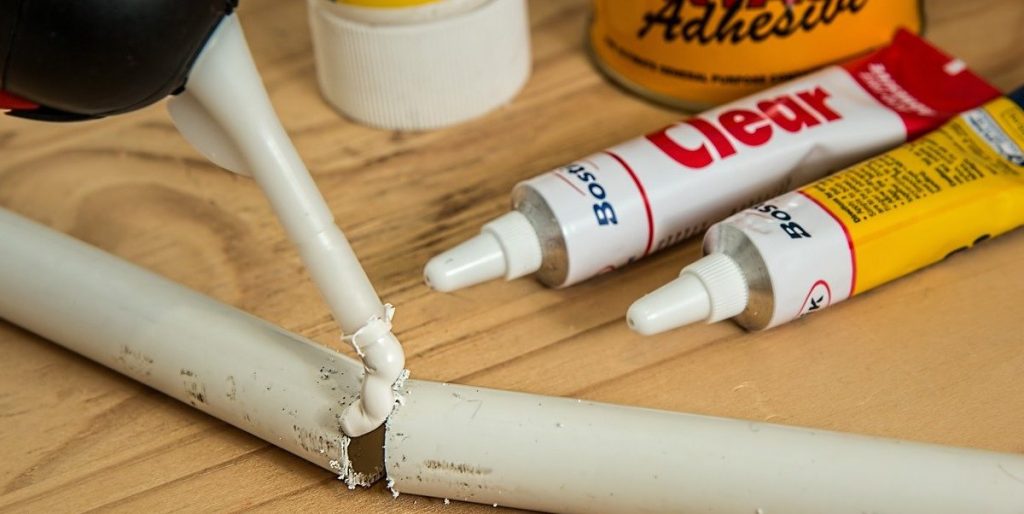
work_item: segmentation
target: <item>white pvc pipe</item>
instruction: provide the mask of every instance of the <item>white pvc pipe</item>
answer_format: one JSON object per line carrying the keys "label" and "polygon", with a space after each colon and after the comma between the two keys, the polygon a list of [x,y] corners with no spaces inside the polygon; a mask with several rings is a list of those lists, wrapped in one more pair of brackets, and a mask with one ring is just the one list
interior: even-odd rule
{"label": "white pvc pipe", "polygon": [[[638,512],[843,513],[847,512],[1020,513],[1024,507],[1024,459],[1020,456],[883,439],[729,419],[707,417],[428,382],[408,381],[402,392],[403,403],[389,419],[385,445],[387,473],[396,491],[484,503],[562,512]],[[369,476],[354,476],[346,451],[350,442],[339,429],[336,413],[350,404],[358,390],[360,366],[345,357],[0,208],[0,316],[262,438],[320,466],[339,472],[352,483],[367,483]]]}
{"label": "white pvc pipe", "polygon": [[676,413],[461,386],[409,380],[403,393],[407,402],[389,418],[386,440],[386,471],[397,492],[555,512],[645,512],[775,514],[865,513],[994,514],[1024,513],[1024,460],[1021,456],[730,419]]}
{"label": "white pvc pipe", "polygon": [[0,209],[0,316],[114,370],[124,374],[316,464],[344,475],[350,469],[345,450],[349,439],[341,432],[337,415],[358,396],[362,367],[351,359],[165,279],[72,238]]}

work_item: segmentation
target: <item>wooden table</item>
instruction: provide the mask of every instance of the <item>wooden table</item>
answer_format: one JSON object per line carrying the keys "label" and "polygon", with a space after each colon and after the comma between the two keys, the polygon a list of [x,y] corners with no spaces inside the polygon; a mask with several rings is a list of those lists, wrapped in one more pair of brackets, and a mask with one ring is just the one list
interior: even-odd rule
{"label": "wooden table", "polygon": [[[1012,452],[1024,452],[1024,323],[1022,319],[1024,234],[1020,230],[816,315],[768,332],[748,334],[731,323],[694,327],[652,338],[634,336],[622,318],[631,301],[673,277],[682,265],[698,257],[700,243],[694,239],[629,268],[566,290],[549,290],[530,280],[489,284],[447,295],[431,292],[420,280],[422,266],[431,255],[474,234],[482,222],[506,210],[514,182],[663,125],[680,115],[621,92],[594,72],[581,47],[587,0],[534,1],[531,5],[535,68],[528,86],[513,103],[475,122],[436,132],[407,133],[372,130],[342,119],[320,99],[315,83],[303,1],[245,0],[241,12],[254,53],[278,111],[383,298],[399,306],[396,327],[415,377]],[[0,509],[21,511],[114,509],[133,512],[235,509],[460,512],[492,509],[404,495],[395,500],[381,487],[350,492],[326,471],[9,324],[0,322]],[[179,137],[160,106],[90,124],[52,125],[0,118],[0,204],[326,345],[341,347],[335,325],[254,183],[208,164]],[[1024,82],[1024,4],[1016,0],[951,1],[928,1],[928,35],[1006,91]]]}

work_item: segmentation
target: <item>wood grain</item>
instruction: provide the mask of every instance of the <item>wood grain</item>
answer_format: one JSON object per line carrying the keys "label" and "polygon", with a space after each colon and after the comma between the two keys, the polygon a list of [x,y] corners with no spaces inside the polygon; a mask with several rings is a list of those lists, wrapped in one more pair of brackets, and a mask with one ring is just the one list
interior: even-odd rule
{"label": "wood grain", "polygon": [[[316,89],[303,1],[247,0],[240,9],[257,63],[284,122],[382,296],[399,307],[396,326],[416,377],[477,385],[1024,453],[1024,334],[1019,307],[1024,289],[1024,234],[1021,230],[816,315],[768,332],[749,334],[728,323],[697,327],[649,339],[632,335],[621,318],[630,301],[668,280],[700,252],[694,239],[634,266],[566,290],[549,290],[530,280],[489,284],[448,295],[432,293],[420,282],[421,267],[431,255],[473,234],[483,221],[507,209],[508,192],[517,181],[667,123],[680,115],[621,92],[593,70],[581,47],[588,3],[584,0],[536,1],[531,4],[535,74],[516,101],[481,119],[443,131],[416,133],[377,131],[343,120],[323,102]],[[405,496],[394,499],[381,487],[351,492],[324,471],[13,326],[0,322],[0,511],[323,510],[441,512],[480,512],[494,509]],[[206,163],[176,134],[163,108],[156,106],[134,114],[87,124],[47,125],[0,118],[0,204],[329,346],[342,349],[335,325],[255,185]],[[1024,82],[1024,4],[1016,0],[931,1],[927,3],[929,36],[1005,90]]]}

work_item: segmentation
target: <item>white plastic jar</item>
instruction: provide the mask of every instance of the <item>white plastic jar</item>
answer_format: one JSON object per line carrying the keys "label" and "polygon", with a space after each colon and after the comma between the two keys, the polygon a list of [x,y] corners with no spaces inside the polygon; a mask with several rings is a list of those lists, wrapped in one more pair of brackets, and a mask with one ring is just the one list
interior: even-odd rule
{"label": "white plastic jar", "polygon": [[319,86],[325,98],[344,115],[367,125],[388,129],[415,130],[439,128],[480,116],[511,100],[525,84],[530,72],[529,30],[525,0],[308,0]]}

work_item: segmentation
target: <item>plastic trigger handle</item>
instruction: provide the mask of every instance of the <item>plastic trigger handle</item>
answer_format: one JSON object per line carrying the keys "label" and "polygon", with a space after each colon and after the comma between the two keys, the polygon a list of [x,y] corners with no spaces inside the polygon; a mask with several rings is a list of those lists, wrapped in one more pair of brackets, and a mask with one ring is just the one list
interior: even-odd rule
{"label": "plastic trigger handle", "polygon": [[168,111],[175,125],[184,138],[200,153],[216,165],[240,175],[252,176],[246,161],[238,147],[228,133],[207,110],[197,98],[187,90],[169,100]]}

